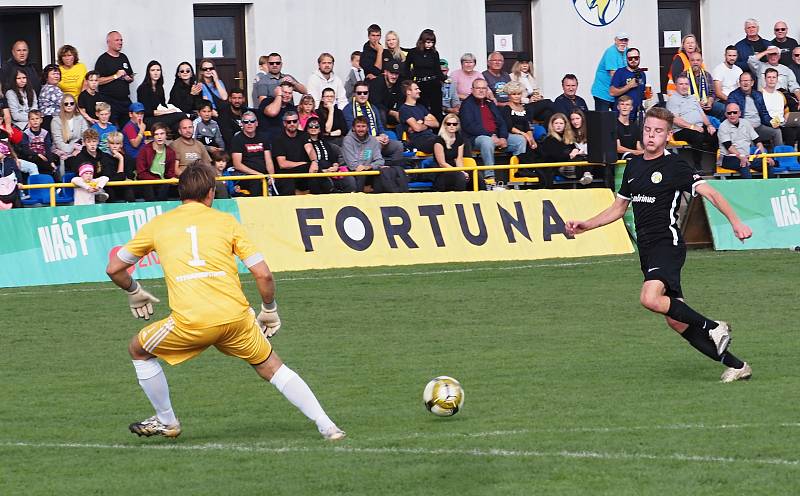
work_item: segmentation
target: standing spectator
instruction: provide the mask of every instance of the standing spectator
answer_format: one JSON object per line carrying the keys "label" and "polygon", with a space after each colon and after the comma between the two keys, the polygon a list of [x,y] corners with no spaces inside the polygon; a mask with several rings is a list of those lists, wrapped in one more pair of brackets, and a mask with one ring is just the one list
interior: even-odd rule
{"label": "standing spectator", "polygon": [[634,120],[638,120],[638,116],[642,109],[642,103],[644,99],[644,90],[647,82],[646,73],[639,70],[640,58],[640,53],[638,49],[632,47],[627,50],[626,56],[627,62],[626,66],[617,70],[613,75],[609,89],[609,94],[615,98],[615,107],[619,97],[623,95],[627,95],[631,97],[633,102],[633,110],[632,115]]}
{"label": "standing spectator", "polygon": [[378,78],[381,74],[384,55],[384,48],[380,42],[381,34],[381,27],[376,24],[371,24],[367,29],[369,39],[365,42],[361,51],[361,66],[364,71],[366,80]]}
{"label": "standing spectator", "polygon": [[319,121],[322,125],[321,136],[326,142],[334,145],[340,147],[344,136],[349,130],[345,118],[341,109],[336,106],[336,96],[334,90],[330,88],[325,88],[322,93],[322,98],[316,112],[318,116]]}
{"label": "standing spectator", "polygon": [[788,25],[783,21],[777,21],[774,26],[775,37],[769,44],[776,46],[781,50],[780,63],[787,66],[792,62],[792,52],[794,48],[798,47],[798,42],[794,39],[788,36]]}
{"label": "standing spectator", "polygon": [[716,128],[712,125],[701,106],[699,101],[689,94],[689,77],[682,75],[675,80],[677,93],[671,96],[667,102],[667,109],[674,115],[673,132],[674,139],[688,142],[692,150],[694,162],[699,169],[703,152],[712,152],[717,148]]}
{"label": "standing spectator", "polygon": [[594,111],[611,111],[613,104],[613,99],[609,91],[613,75],[617,70],[626,66],[626,54],[629,37],[627,33],[623,32],[618,32],[615,36],[613,45],[609,47],[605,50],[596,70],[595,77],[591,92],[593,96],[595,105]]}
{"label": "standing spectator", "polygon": [[297,106],[297,111],[299,118],[298,128],[301,132],[304,130],[306,121],[311,117],[320,117],[315,112],[316,103],[312,95],[304,95],[300,100]]}
{"label": "standing spectator", "polygon": [[[576,145],[572,129],[565,114],[555,113],[548,123],[548,133],[542,141],[541,150],[542,159],[545,163],[579,161],[585,160],[585,156],[581,155],[580,149]],[[591,173],[581,167],[566,166],[568,167],[560,167],[560,172],[566,176],[572,178],[577,177],[577,173],[582,175],[578,182],[582,185],[590,185],[593,179]],[[553,185],[553,168],[545,168],[541,170],[546,189]]]}
{"label": "standing spectator", "polygon": [[[464,167],[464,143],[460,131],[460,121],[457,115],[449,114],[445,116],[434,147],[434,158],[438,167],[445,169],[455,167]],[[460,172],[446,172],[434,174],[434,188],[438,191],[466,191],[472,175],[465,170]]]}
{"label": "standing spectator", "polygon": [[192,65],[188,62],[181,62],[177,68],[174,82],[170,92],[169,103],[180,109],[185,116],[193,116],[203,101],[202,94],[202,85],[197,81]]}
{"label": "standing spectator", "polygon": [[738,53],[735,46],[729,45],[725,50],[723,62],[713,69],[712,75],[714,82],[715,97],[721,102],[727,102],[728,94],[732,91],[738,88],[739,75],[742,73],[742,69],[735,64],[738,57]]}
{"label": "standing spectator", "polygon": [[351,68],[345,81],[345,88],[347,99],[352,98],[352,94],[355,83],[359,81],[363,81],[365,78],[364,72],[360,65],[361,52],[355,50],[350,56]]}
{"label": "standing spectator", "polygon": [[218,121],[223,138],[227,148],[230,148],[233,136],[242,130],[241,122],[242,116],[244,111],[248,110],[245,104],[244,90],[238,88],[234,88],[229,91],[229,96],[227,104],[222,106],[219,112],[220,115]]}
{"label": "standing spectator", "polygon": [[84,88],[84,83],[87,72],[86,66],[80,61],[77,49],[70,45],[64,45],[57,51],[57,61],[61,74],[61,79],[59,85],[64,94],[71,94],[76,100]]}
{"label": "standing spectator", "polygon": [[644,152],[641,141],[642,137],[642,130],[638,123],[629,119],[633,109],[632,97],[625,95],[621,95],[617,102],[618,117],[616,125],[617,147],[617,152],[621,159],[627,155],[642,155]]}
{"label": "standing spectator", "polygon": [[[319,173],[320,169],[315,150],[306,134],[298,129],[299,118],[296,111],[288,111],[283,116],[283,131],[274,140],[272,146],[272,154],[277,166],[275,170],[276,175],[291,173]],[[317,177],[319,178],[278,179],[275,183],[279,196],[292,196],[298,191],[309,191],[313,194],[331,193],[333,187],[331,179],[327,177]]]}
{"label": "standing spectator", "polygon": [[180,176],[186,168],[199,162],[207,165],[211,165],[211,159],[205,147],[202,143],[194,139],[194,122],[188,118],[185,118],[179,122],[179,135],[178,139],[174,140],[170,146],[175,153],[177,164],[175,172],[175,176]]}
{"label": "standing spectator", "polygon": [[[735,103],[729,103],[726,107],[726,119],[721,123],[718,135],[720,152],[718,164],[726,169],[739,171],[742,177],[747,179],[752,178],[751,165],[749,159],[751,146],[755,145],[759,153],[767,153],[759,135],[753,128],[750,122],[741,118],[739,106]],[[768,165],[774,165],[773,159],[769,158]],[[752,167],[757,170],[761,167]]]}
{"label": "standing spectator", "polygon": [[539,88],[535,79],[532,58],[527,52],[521,52],[517,54],[517,59],[512,66],[510,74],[511,81],[515,81],[521,83],[524,91],[523,92],[522,103],[526,104],[531,101],[535,92],[541,97]]}
{"label": "standing spectator", "polygon": [[58,86],[61,79],[61,73],[57,65],[53,64],[49,64],[43,69],[42,78],[42,84],[38,99],[39,103],[39,109],[42,113],[44,119],[43,124],[44,129],[49,130],[52,118],[59,112],[64,93]]}
{"label": "standing spectator", "polygon": [[476,79],[482,79],[483,75],[479,72],[475,70],[476,60],[475,56],[471,53],[464,53],[460,59],[461,68],[450,73],[450,77],[456,88],[457,95],[462,101],[471,94],[472,82]]}
{"label": "standing spectator", "polygon": [[418,104],[420,97],[420,90],[417,83],[410,81],[404,81],[401,86],[405,95],[405,103],[400,106],[399,113],[401,123],[405,128],[408,136],[408,140],[412,147],[425,153],[432,153],[436,136],[432,130],[439,127],[439,123],[431,113],[424,105]]}
{"label": "standing spectator", "polygon": [[167,108],[162,67],[160,63],[155,60],[151,60],[147,65],[145,75],[142,82],[137,88],[137,102],[142,105],[144,112],[144,122],[147,127],[151,127],[156,122],[162,122],[171,127],[177,126],[177,122],[185,116],[179,111],[175,111]]}
{"label": "standing spectator", "polygon": [[333,71],[335,59],[330,53],[324,52],[317,58],[318,69],[310,75],[308,85],[308,94],[311,94],[316,100],[320,100],[322,91],[326,87],[333,88],[337,96],[337,105],[342,109],[347,103],[346,94],[342,80]]}
{"label": "standing spectator", "polygon": [[112,112],[111,107],[107,102],[98,102],[96,108],[97,120],[90,128],[95,130],[98,134],[100,143],[99,147],[102,152],[108,153],[107,139],[107,135],[118,130],[116,126],[110,122],[111,112]]}
{"label": "standing spectator", "polygon": [[[175,172],[177,161],[174,151],[166,144],[168,128],[164,123],[156,122],[152,129],[153,141],[145,146],[139,153],[136,162],[137,180],[149,180],[168,179],[176,177]],[[169,196],[169,184],[157,184],[155,185],[148,185],[140,187],[145,201],[166,201]]]}
{"label": "standing spectator", "polygon": [[67,159],[76,155],[81,152],[82,146],[81,141],[83,133],[88,127],[86,121],[78,112],[76,100],[72,94],[65,94],[61,104],[61,108],[59,114],[55,117],[51,123],[51,134],[53,141],[53,146],[52,151],[62,160],[62,166]]}
{"label": "standing spectator", "polygon": [[401,75],[405,78],[409,77],[407,65],[406,63],[408,51],[401,48],[399,36],[395,31],[388,31],[385,36],[385,46],[383,53],[382,68],[386,66],[387,63],[396,62],[400,67],[401,71]]}
{"label": "standing spectator", "polygon": [[270,144],[274,138],[282,132],[282,128],[283,115],[288,111],[296,111],[296,108],[292,101],[293,93],[292,83],[288,82],[282,82],[275,90],[275,96],[269,97],[263,100],[259,105],[258,113],[259,123],[259,132],[264,134]]}
{"label": "standing spectator", "polygon": [[123,127],[122,131],[123,139],[123,150],[127,160],[136,160],[140,151],[145,144],[145,108],[143,104],[139,102],[133,102],[129,107],[129,119]]}
{"label": "standing spectator", "polygon": [[403,153],[405,149],[400,141],[390,139],[386,133],[381,118],[380,113],[369,103],[369,85],[365,82],[356,83],[355,91],[355,95],[352,100],[342,111],[347,127],[352,128],[355,118],[359,116],[366,117],[368,125],[368,133],[376,138],[381,146],[381,152],[385,159],[387,165],[396,166],[402,166],[404,163]]}
{"label": "standing spectator", "polygon": [[690,70],[683,74],[689,78],[690,84],[690,94],[694,96],[699,102],[705,113],[721,120],[725,118],[724,111],[724,104],[717,102],[713,80],[713,76],[704,69],[703,57],[701,51],[695,51],[689,55],[690,63]]}
{"label": "standing spectator", "polygon": [[421,92],[420,101],[428,109],[438,122],[441,122],[442,114],[441,110],[442,94],[441,86],[443,80],[440,63],[440,56],[435,46],[436,38],[433,30],[426,29],[420,34],[415,48],[409,51],[406,61],[413,81],[417,83]]}
{"label": "standing spectator", "polygon": [[29,80],[26,72],[22,69],[15,69],[15,73],[13,86],[5,93],[7,103],[13,124],[20,129],[24,129],[28,121],[28,112],[34,109],[38,109],[38,101],[35,89]]}
{"label": "standing spectator", "polygon": [[107,50],[99,56],[95,65],[95,70],[99,76],[98,84],[101,100],[111,105],[113,122],[120,125],[126,120],[130,103],[129,86],[133,79],[134,72],[126,55],[122,53],[123,41],[122,35],[117,31],[110,31],[106,37]]}
{"label": "standing spectator", "polygon": [[370,94],[369,101],[378,108],[381,115],[382,121],[389,125],[395,125],[399,123],[399,108],[406,99],[402,92],[400,79],[401,67],[399,63],[392,61],[385,66],[381,77],[369,81],[369,90]]}
{"label": "standing spectator", "polygon": [[[482,72],[482,78],[486,80],[490,92],[488,96],[499,106],[507,105],[508,101],[508,96],[504,89],[506,84],[511,81],[510,74],[503,70],[504,58],[500,52],[495,51],[489,54],[487,61],[488,69]],[[473,84],[470,93],[472,94]]]}
{"label": "standing spectator", "polygon": [[757,20],[750,18],[744,22],[745,37],[736,43],[735,47],[737,51],[737,58],[736,65],[744,72],[751,73],[754,77],[757,76],[752,70],[748,64],[748,58],[757,53],[765,51],[769,45],[766,39],[762,38],[759,34],[759,25]]}
{"label": "standing spectator", "polygon": [[[509,134],[509,130],[499,108],[488,96],[489,87],[486,80],[475,80],[473,83],[472,94],[462,102],[460,113],[461,122],[465,137],[471,144],[473,150],[480,150],[482,165],[495,165],[495,150],[507,151],[511,154],[517,156],[522,154],[526,151],[527,143],[526,137],[518,134]],[[494,177],[494,171],[490,170],[484,175],[488,177]],[[507,178],[507,171],[501,171],[502,178]],[[520,87],[516,86],[517,90],[521,95]]]}
{"label": "standing spectator", "polygon": [[281,72],[282,66],[282,59],[280,54],[273,52],[266,56],[259,57],[259,63],[262,70],[258,74],[257,79],[254,85],[252,106],[257,107],[263,99],[273,96],[275,88],[282,82],[289,82],[292,86],[292,91],[302,94],[308,93],[305,86],[299,82],[292,76]]}
{"label": "standing spectator", "polygon": [[40,87],[40,75],[37,66],[29,60],[29,48],[27,42],[23,40],[18,40],[13,43],[11,50],[11,58],[4,62],[0,73],[1,77],[0,81],[3,88],[13,88],[18,69],[21,70],[26,76],[29,81],[34,92],[38,94]]}
{"label": "standing spectator", "polygon": [[[321,124],[319,118],[311,117],[306,124],[306,132],[308,136],[308,141],[312,146],[318,160],[319,168],[320,172],[335,172],[340,171],[340,167],[347,171],[347,166],[340,165],[341,161],[339,147],[334,147],[321,138],[322,134]],[[347,193],[351,193],[355,191],[355,178],[352,176],[335,176],[331,178],[334,192]]]}
{"label": "standing spectator", "polygon": [[728,103],[736,103],[740,110],[741,115],[744,119],[749,121],[754,129],[759,135],[762,142],[770,141],[773,146],[783,144],[781,131],[772,123],[764,102],[764,98],[761,92],[754,89],[754,77],[748,72],[743,72],[739,78],[739,88],[731,92],[728,96]]}
{"label": "standing spectator", "polygon": [[96,106],[101,100],[98,91],[98,87],[99,75],[94,71],[90,71],[86,74],[85,83],[86,88],[80,94],[77,101],[79,111],[89,125],[95,124],[97,120],[96,111]]}
{"label": "standing spectator", "polygon": [[225,145],[219,125],[212,117],[212,110],[210,102],[204,102],[198,111],[198,116],[193,122],[194,130],[193,137],[205,147],[209,154],[214,151],[219,151],[224,150]]}
{"label": "standing spectator", "polygon": [[442,108],[443,114],[452,113],[457,113],[459,109],[461,101],[456,92],[456,85],[448,75],[449,69],[449,65],[447,59],[440,59],[441,72],[444,78],[442,85]]}
{"label": "standing spectator", "polygon": [[47,130],[43,128],[43,113],[39,110],[31,110],[29,113],[28,124],[23,133],[23,138],[19,148],[19,157],[24,160],[34,163],[37,167],[40,174],[48,174],[58,181],[60,178],[58,167],[59,163],[58,156],[51,151],[53,147],[53,143],[51,135]]}
{"label": "standing spectator", "polygon": [[202,98],[210,102],[214,111],[217,109],[217,102],[227,100],[228,94],[223,82],[219,77],[214,64],[212,60],[208,59],[202,59],[200,63],[200,68],[199,81],[202,86]]}
{"label": "standing spectator", "polygon": [[[268,141],[265,135],[257,131],[260,122],[252,110],[245,110],[242,115],[242,131],[233,136],[230,150],[233,165],[236,171],[245,175],[274,174],[275,172]],[[252,196],[261,196],[267,193],[263,191],[261,181],[247,181],[246,188]],[[288,89],[291,96],[292,89]]]}
{"label": "standing spectator", "polygon": [[577,95],[578,83],[577,77],[573,74],[566,74],[562,79],[562,89],[563,93],[557,97],[553,103],[553,111],[559,113],[569,115],[573,109],[578,108],[584,112],[588,112],[588,107],[584,99]]}
{"label": "standing spectator", "polygon": [[700,50],[699,49],[696,38],[694,34],[689,34],[682,37],[681,46],[673,58],[668,74],[667,91],[668,95],[670,96],[676,93],[675,79],[680,75],[686,73],[690,68],[690,55]]}

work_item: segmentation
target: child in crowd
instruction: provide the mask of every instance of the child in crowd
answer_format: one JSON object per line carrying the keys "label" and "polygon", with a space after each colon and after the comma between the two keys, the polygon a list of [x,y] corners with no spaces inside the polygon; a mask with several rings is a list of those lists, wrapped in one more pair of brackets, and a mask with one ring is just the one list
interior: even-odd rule
{"label": "child in crowd", "polygon": [[347,99],[351,100],[353,96],[354,86],[356,82],[364,80],[364,72],[360,65],[361,51],[353,51],[350,58],[351,64],[351,69],[345,83],[345,91]]}
{"label": "child in crowd", "polygon": [[20,192],[17,185],[21,178],[19,172],[17,159],[12,149],[6,141],[0,141],[0,210],[5,210],[13,208],[21,208],[22,204],[20,200]]}
{"label": "child in crowd", "polygon": [[90,127],[98,133],[100,142],[99,147],[100,150],[105,153],[109,153],[107,138],[108,134],[119,131],[114,125],[110,123],[111,111],[111,107],[108,103],[102,102],[98,102],[95,107],[97,119],[95,123]]}
{"label": "child in crowd", "polygon": [[135,161],[139,152],[145,143],[145,125],[144,120],[145,108],[143,104],[139,102],[132,102],[129,107],[129,121],[123,126],[122,133],[124,137],[124,154]]}
{"label": "child in crowd", "polygon": [[80,113],[86,120],[90,126],[96,123],[97,119],[96,112],[96,106],[99,101],[98,86],[99,74],[94,71],[89,71],[86,75],[85,79],[87,88],[81,92],[78,98],[78,108]]}
{"label": "child in crowd", "polygon": [[79,166],[78,171],[78,175],[70,181],[75,185],[74,205],[91,205],[97,202],[104,203],[108,198],[108,194],[102,189],[109,180],[105,175],[94,179],[95,169],[95,165],[87,162]]}
{"label": "child in crowd", "polygon": [[[228,175],[227,171],[230,158],[229,154],[223,150],[211,150],[209,153],[218,176],[226,176]],[[232,181],[217,181],[216,184],[215,199],[226,199],[239,192],[240,187]]]}
{"label": "child in crowd", "polygon": [[23,132],[23,138],[19,148],[21,158],[25,160],[36,164],[39,173],[48,174],[52,176],[56,182],[60,181],[58,166],[60,162],[57,156],[51,151],[53,147],[52,137],[48,131],[42,128],[43,118],[42,112],[36,109],[29,111],[28,118],[28,125]]}
{"label": "child in crowd", "polygon": [[213,109],[210,102],[204,102],[198,110],[198,117],[193,121],[194,127],[194,138],[203,144],[209,153],[213,151],[220,151],[224,149],[224,143],[219,126],[216,121],[212,119]]}

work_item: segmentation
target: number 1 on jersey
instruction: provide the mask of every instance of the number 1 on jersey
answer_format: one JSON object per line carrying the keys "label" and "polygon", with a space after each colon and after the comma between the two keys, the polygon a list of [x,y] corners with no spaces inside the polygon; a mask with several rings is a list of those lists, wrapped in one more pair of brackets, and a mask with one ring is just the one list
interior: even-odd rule
{"label": "number 1 on jersey", "polygon": [[206,265],[206,261],[199,258],[199,251],[197,231],[197,227],[193,225],[184,229],[189,233],[191,240],[191,247],[193,258],[188,261],[188,265],[195,267],[201,267]]}

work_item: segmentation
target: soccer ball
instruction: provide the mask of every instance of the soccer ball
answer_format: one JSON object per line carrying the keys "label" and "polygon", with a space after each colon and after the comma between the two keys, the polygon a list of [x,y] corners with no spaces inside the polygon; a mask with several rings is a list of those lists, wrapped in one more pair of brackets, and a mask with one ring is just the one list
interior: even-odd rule
{"label": "soccer ball", "polygon": [[428,382],[423,392],[423,401],[428,411],[438,416],[445,417],[454,415],[462,408],[464,401],[464,390],[458,381],[452,377],[444,376],[439,376]]}

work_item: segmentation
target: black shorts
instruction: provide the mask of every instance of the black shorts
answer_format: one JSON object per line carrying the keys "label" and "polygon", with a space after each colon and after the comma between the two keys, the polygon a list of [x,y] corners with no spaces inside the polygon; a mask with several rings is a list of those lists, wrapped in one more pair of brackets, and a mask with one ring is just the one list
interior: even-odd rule
{"label": "black shorts", "polygon": [[677,246],[671,245],[657,245],[644,248],[640,247],[639,255],[641,268],[645,281],[652,280],[658,280],[663,282],[666,287],[666,295],[672,297],[679,298],[683,298],[681,283],[681,271],[685,262],[686,254],[686,248],[684,244],[680,244]]}

